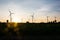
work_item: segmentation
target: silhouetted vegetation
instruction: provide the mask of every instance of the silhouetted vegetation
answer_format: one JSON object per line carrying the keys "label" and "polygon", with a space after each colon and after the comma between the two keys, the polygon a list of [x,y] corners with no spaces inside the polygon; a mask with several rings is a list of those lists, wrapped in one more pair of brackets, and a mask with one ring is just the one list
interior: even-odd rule
{"label": "silhouetted vegetation", "polygon": [[54,22],[42,23],[32,23],[26,22],[28,23],[0,23],[0,36],[5,36],[9,38],[8,36],[21,36],[22,37],[30,35],[32,36],[37,35],[41,35],[39,36],[44,35],[57,35],[58,33],[59,31],[60,33],[60,22],[56,23]]}

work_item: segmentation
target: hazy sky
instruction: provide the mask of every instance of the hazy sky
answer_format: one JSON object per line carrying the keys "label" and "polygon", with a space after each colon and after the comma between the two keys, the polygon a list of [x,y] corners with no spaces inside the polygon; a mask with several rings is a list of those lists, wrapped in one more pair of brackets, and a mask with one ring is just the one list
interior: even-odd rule
{"label": "hazy sky", "polygon": [[[8,12],[9,8],[12,12],[13,13],[15,14],[11,14],[15,17],[17,17],[21,20],[26,20],[24,21],[31,20],[31,16],[34,12],[34,19],[35,21],[39,21],[43,19],[43,20],[47,18],[45,17],[48,16],[52,17],[52,20],[54,16],[60,17],[60,0],[0,0],[0,19],[1,21],[5,21],[5,20],[9,19],[9,10]],[[59,18],[58,17],[58,19],[59,19]],[[37,19],[39,20],[36,20]]]}

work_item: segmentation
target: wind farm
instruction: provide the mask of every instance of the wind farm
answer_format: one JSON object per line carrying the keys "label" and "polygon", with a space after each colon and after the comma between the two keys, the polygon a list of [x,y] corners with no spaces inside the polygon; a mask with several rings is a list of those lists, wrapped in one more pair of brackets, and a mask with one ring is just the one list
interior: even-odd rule
{"label": "wind farm", "polygon": [[51,40],[54,39],[52,40],[59,39],[60,39],[60,0],[0,0],[0,40]]}
{"label": "wind farm", "polygon": [[[6,22],[0,22],[0,36],[2,36],[2,38],[0,39],[5,40],[10,40],[8,39],[14,40],[12,39],[19,40],[23,40],[23,39],[27,40],[28,39],[29,40],[30,38],[36,40],[38,36],[38,39],[40,40],[41,38],[44,39],[42,38],[46,39],[48,39],[44,37],[49,37],[47,38],[52,39],[53,38],[54,40],[55,35],[60,35],[58,34],[60,31],[60,20],[58,23],[56,18],[58,17],[54,17],[54,21],[49,21],[49,17],[51,16],[46,16],[46,22],[38,22],[40,23],[36,22],[38,23],[34,22],[34,13],[29,17],[31,17],[31,21],[33,22],[26,21],[25,23],[23,22],[17,22],[16,20],[18,19],[13,19],[15,20],[15,22],[11,21],[13,20],[12,15],[13,13],[10,11],[9,10],[10,16],[10,23],[9,20],[6,20]],[[14,14],[15,14],[15,13],[14,12]],[[15,18],[16,18],[16,17],[15,16]],[[18,21],[19,21],[20,20],[18,20]],[[8,36],[9,36],[9,37],[8,38]],[[53,36],[53,37],[52,38],[52,36]],[[35,37],[36,37],[36,38],[35,39]]]}

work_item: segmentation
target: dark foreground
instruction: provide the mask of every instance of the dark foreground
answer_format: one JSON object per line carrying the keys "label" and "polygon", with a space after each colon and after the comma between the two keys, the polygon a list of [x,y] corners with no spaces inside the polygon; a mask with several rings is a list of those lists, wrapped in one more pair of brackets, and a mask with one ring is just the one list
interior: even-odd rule
{"label": "dark foreground", "polygon": [[0,40],[55,40],[60,39],[60,23],[16,23],[18,24],[14,23],[9,24],[11,23],[0,23]]}

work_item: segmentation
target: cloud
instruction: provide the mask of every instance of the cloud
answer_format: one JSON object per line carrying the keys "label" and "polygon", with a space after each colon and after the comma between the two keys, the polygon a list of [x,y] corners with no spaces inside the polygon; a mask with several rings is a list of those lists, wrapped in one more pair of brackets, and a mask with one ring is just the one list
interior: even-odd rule
{"label": "cloud", "polygon": [[60,15],[60,1],[58,0],[0,0],[0,16],[4,16],[5,17],[6,15],[6,18],[9,14],[8,9],[12,9],[13,10],[13,14],[14,13],[20,17],[22,16],[26,18],[27,18],[27,16],[31,15],[34,11],[35,15],[35,18],[37,18],[41,16],[48,16],[46,15],[52,16],[50,15],[55,16],[56,16]]}

